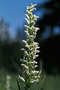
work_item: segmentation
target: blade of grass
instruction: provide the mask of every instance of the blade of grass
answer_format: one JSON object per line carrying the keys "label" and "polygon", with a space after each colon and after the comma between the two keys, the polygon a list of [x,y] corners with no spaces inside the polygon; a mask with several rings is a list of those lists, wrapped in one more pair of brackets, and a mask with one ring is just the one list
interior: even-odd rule
{"label": "blade of grass", "polygon": [[16,79],[18,87],[18,90],[21,90],[17,77]]}

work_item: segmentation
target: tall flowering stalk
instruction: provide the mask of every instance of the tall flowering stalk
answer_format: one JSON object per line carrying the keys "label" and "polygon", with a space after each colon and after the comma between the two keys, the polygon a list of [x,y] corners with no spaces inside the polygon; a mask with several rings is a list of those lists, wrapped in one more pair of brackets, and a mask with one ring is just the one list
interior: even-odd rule
{"label": "tall flowering stalk", "polygon": [[37,49],[39,49],[39,45],[38,47],[39,44],[36,42],[34,40],[36,36],[37,32],[39,29],[38,27],[35,27],[35,23],[37,20],[37,18],[40,18],[32,13],[35,9],[36,11],[35,5],[36,7],[36,4],[32,4],[31,2],[31,6],[27,6],[27,10],[25,11],[28,13],[24,15],[28,18],[25,18],[25,20],[26,20],[28,25],[24,25],[26,29],[25,31],[27,38],[28,39],[22,41],[25,43],[25,48],[22,48],[23,52],[24,50],[24,56],[22,60],[21,58],[22,63],[21,66],[23,66],[24,70],[23,68],[24,77],[22,77],[19,75],[20,80],[22,80],[24,82],[25,86],[25,90],[29,90],[29,89],[31,85],[31,84],[35,83],[39,81],[41,71],[37,71],[36,68],[37,67],[38,67],[36,60],[35,62],[36,57],[38,57],[37,53],[41,52]]}

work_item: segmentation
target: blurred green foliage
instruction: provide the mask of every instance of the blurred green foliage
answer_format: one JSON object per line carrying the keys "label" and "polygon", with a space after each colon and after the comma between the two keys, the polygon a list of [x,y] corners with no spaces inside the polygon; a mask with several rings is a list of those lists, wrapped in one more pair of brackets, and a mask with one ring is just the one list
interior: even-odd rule
{"label": "blurred green foliage", "polygon": [[[37,90],[60,90],[60,76],[59,75],[55,76],[49,76],[44,74],[44,76],[43,74],[44,78],[41,77],[40,82],[36,84],[36,82],[33,86],[32,85],[30,90],[34,90],[32,89]],[[18,86],[16,80],[17,73],[13,74],[14,73],[9,73],[9,72],[2,68],[0,70],[0,90],[6,90],[5,86],[6,84],[6,77],[7,75],[11,76],[10,85],[11,83],[10,87],[11,85],[11,90],[18,90]],[[22,83],[20,83],[20,87],[22,87]],[[39,84],[39,89],[37,89],[38,87]],[[23,90],[22,88],[21,90]]]}

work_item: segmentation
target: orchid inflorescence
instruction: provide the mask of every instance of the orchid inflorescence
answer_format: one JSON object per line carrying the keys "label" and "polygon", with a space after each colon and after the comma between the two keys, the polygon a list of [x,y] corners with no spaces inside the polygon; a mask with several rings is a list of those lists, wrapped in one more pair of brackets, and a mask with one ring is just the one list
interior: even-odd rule
{"label": "orchid inflorescence", "polygon": [[28,88],[29,88],[32,83],[38,82],[40,77],[41,71],[42,70],[38,71],[36,69],[38,66],[36,61],[35,60],[37,56],[38,58],[38,54],[37,53],[41,52],[37,49],[41,48],[38,46],[40,44],[34,41],[35,37],[36,39],[37,32],[39,29],[40,28],[36,27],[35,26],[36,23],[35,23],[39,17],[33,14],[32,12],[37,9],[35,8],[36,4],[32,4],[31,2],[31,6],[27,6],[27,11],[26,9],[27,14],[24,15],[28,18],[25,18],[25,20],[26,20],[28,25],[24,25],[26,29],[25,32],[27,37],[25,41],[24,39],[23,41],[25,44],[25,48],[20,49],[24,51],[24,56],[22,60],[21,58],[22,63],[21,66],[23,66],[24,70],[23,68],[23,72],[25,76],[26,77],[22,77],[19,75],[20,80],[24,82],[25,83],[25,87]]}

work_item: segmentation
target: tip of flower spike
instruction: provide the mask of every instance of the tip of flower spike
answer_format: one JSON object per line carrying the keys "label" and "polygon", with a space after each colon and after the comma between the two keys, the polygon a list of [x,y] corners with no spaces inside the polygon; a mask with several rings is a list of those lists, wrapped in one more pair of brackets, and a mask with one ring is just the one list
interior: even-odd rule
{"label": "tip of flower spike", "polygon": [[31,2],[31,6],[33,6],[33,7],[37,5],[38,4],[32,4]]}
{"label": "tip of flower spike", "polygon": [[31,7],[33,5],[31,2]]}
{"label": "tip of flower spike", "polygon": [[31,6],[27,6],[27,9],[31,10],[33,8],[38,4],[32,4],[31,2]]}

